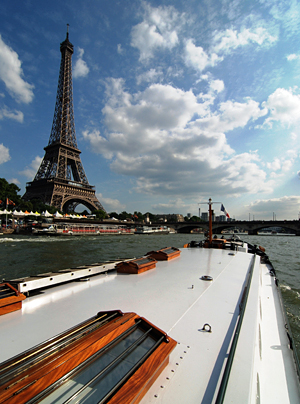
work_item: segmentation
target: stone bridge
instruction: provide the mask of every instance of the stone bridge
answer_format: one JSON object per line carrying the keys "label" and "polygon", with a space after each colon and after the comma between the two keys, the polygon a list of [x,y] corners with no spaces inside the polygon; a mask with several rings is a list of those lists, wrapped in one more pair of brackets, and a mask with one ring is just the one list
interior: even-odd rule
{"label": "stone bridge", "polygon": [[[261,230],[266,228],[275,227],[279,227],[287,230],[293,233],[298,236],[300,236],[300,220],[293,220],[271,221],[265,220],[257,221],[245,221],[223,222],[213,222],[212,224],[213,234],[220,234],[224,230],[236,227],[248,232],[249,235],[255,235]],[[193,229],[202,228],[208,231],[209,227],[209,221],[205,222],[196,222],[192,223],[188,222],[180,222],[171,224],[167,224],[173,227],[179,233],[190,233]]]}
{"label": "stone bridge", "polygon": [[[263,220],[259,221],[249,221],[215,222],[212,223],[213,234],[220,234],[222,230],[237,228],[248,232],[249,235],[256,235],[258,231],[267,228],[279,227],[287,230],[300,237],[300,220],[266,221]],[[169,223],[165,222],[153,223],[147,226],[156,227],[167,226],[175,229],[178,233],[190,233],[194,229],[200,228],[208,231],[209,227],[209,221],[202,221],[200,222],[185,222]],[[109,221],[93,220],[92,223],[105,224],[124,225],[131,228],[138,226],[146,226],[148,225],[140,222]],[[91,223],[91,221],[80,219],[80,223],[85,222]],[[54,221],[61,221],[61,219],[54,219]],[[69,221],[71,222],[79,220],[74,219]]]}

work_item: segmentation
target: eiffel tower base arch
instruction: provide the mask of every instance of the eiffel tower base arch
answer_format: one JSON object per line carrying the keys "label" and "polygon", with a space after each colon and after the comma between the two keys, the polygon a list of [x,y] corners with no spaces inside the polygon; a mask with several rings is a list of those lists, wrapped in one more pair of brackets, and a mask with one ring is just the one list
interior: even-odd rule
{"label": "eiffel tower base arch", "polygon": [[40,199],[44,203],[48,205],[53,206],[58,210],[67,213],[71,209],[81,204],[88,208],[90,211],[101,210],[106,211],[95,195],[95,191],[92,186],[73,183],[66,180],[59,181],[55,180],[41,180],[28,183],[26,187],[26,192],[23,197],[24,200]]}

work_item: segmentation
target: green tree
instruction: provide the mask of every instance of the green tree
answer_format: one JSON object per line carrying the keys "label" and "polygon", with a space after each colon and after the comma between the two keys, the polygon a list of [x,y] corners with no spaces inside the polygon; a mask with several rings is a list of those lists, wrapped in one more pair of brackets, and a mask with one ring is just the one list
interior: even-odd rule
{"label": "green tree", "polygon": [[112,218],[119,219],[119,214],[116,212],[110,212],[109,214],[110,218]]}
{"label": "green tree", "polygon": [[198,222],[202,221],[199,217],[194,215],[195,216],[193,216],[189,218],[187,216],[185,217],[184,218],[185,221],[192,222]]}
{"label": "green tree", "polygon": [[130,213],[126,213],[128,212],[124,211],[119,214],[119,219],[122,220],[126,220],[130,219],[131,221],[132,217],[132,214]]}
{"label": "green tree", "polygon": [[[22,203],[24,207],[23,206],[23,211],[26,204],[27,205],[31,205],[30,211],[37,211],[40,213],[47,210],[48,212],[52,214],[56,213],[57,209],[57,208],[54,207],[43,203],[40,199],[33,199],[30,201],[23,201]],[[61,211],[58,213],[62,213]],[[29,210],[28,207],[27,210]]]}
{"label": "green tree", "polygon": [[106,212],[100,209],[98,210],[96,210],[91,213],[95,214],[97,219],[102,220],[106,218],[107,216]]}
{"label": "green tree", "polygon": [[140,221],[141,223],[144,219],[144,215],[140,212],[135,211],[133,216],[133,220],[136,221]]}
{"label": "green tree", "polygon": [[7,179],[1,178],[0,179],[0,194],[1,206],[2,208],[6,208],[7,199],[9,203],[7,206],[8,211],[9,210],[13,210],[14,208],[19,206],[22,200],[18,193],[20,189],[17,185],[13,183],[8,183]]}

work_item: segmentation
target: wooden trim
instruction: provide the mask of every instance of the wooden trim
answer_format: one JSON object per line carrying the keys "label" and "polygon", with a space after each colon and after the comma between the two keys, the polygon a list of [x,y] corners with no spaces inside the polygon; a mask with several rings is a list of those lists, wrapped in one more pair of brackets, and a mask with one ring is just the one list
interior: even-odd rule
{"label": "wooden trim", "polygon": [[167,365],[169,362],[169,355],[176,346],[177,342],[169,337],[169,343],[162,343],[157,349],[122,387],[109,401],[109,404],[133,404],[139,403],[150,388],[156,379]]}
{"label": "wooden trim", "polygon": [[146,255],[155,259],[158,261],[169,260],[173,259],[179,256],[180,256],[181,252],[178,248],[172,247],[166,247],[162,249],[161,250],[148,252]]}
{"label": "wooden trim", "polygon": [[[149,270],[155,268],[156,266],[157,261],[153,258],[149,257],[145,257],[134,260],[121,262],[114,267],[116,268],[118,273],[137,274],[139,274]],[[144,262],[146,258],[147,262]]]}
{"label": "wooden trim", "polygon": [[[0,387],[0,403],[18,404],[21,402],[26,402],[34,397],[79,365],[98,351],[114,340],[132,326],[135,325],[138,320],[142,320],[141,326],[146,323],[153,328],[155,332],[164,337],[163,341],[158,347],[119,390],[114,395],[109,402],[115,404],[138,403],[167,364],[170,352],[174,349],[177,343],[163,332],[145,319],[140,317],[134,313],[125,313],[123,316],[112,320],[78,340],[47,357],[43,358],[37,363],[21,372],[18,376],[12,378]],[[18,365],[18,357],[24,357],[22,354],[14,358],[14,362]]]}
{"label": "wooden trim", "polygon": [[23,294],[18,295],[20,296],[12,296],[1,299],[0,300],[0,307],[6,306],[12,304],[19,302],[20,302],[26,298]]}
{"label": "wooden trim", "polygon": [[59,334],[25,351],[20,354],[5,361],[0,364],[0,380],[3,373],[6,369],[15,367],[23,362],[26,358],[35,356],[47,350],[52,346],[60,341],[63,341],[71,335],[77,334],[85,328],[92,324],[96,322],[105,321],[106,318],[115,313],[120,317],[113,318],[108,324],[107,320],[104,325],[103,323],[101,329],[104,330],[106,326],[112,324],[118,320],[126,321],[126,319],[129,315],[133,315],[135,313],[127,313],[126,316],[119,310],[115,311],[98,312],[96,316],[94,316]]}
{"label": "wooden trim", "polygon": [[26,297],[11,285],[9,283],[5,282],[0,284],[0,287],[4,286],[12,290],[12,292],[16,295],[0,298],[0,315],[2,315],[10,313],[10,312],[18,310],[22,308],[22,300],[26,299]]}
{"label": "wooden trim", "polygon": [[100,349],[120,335],[130,327],[135,324],[135,319],[139,317],[133,313],[127,313],[112,324],[110,323],[96,331],[86,338],[84,342],[78,341],[48,358],[43,359],[42,361],[1,386],[0,391],[0,404],[9,398],[11,404],[27,401],[52,384],[64,375],[73,369]]}
{"label": "wooden trim", "polygon": [[22,307],[22,302],[20,301],[21,302],[17,302],[0,307],[0,316],[3,315],[7,314],[14,311],[20,310]]}

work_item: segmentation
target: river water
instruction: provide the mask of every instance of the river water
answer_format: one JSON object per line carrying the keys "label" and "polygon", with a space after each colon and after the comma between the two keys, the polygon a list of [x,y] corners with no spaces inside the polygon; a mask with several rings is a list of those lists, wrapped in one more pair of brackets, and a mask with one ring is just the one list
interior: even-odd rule
{"label": "river water", "polygon": [[[100,262],[111,259],[140,257],[150,251],[160,249],[167,246],[180,247],[189,241],[203,239],[203,235],[181,234],[170,234],[168,235],[109,235],[81,237],[45,237],[16,235],[0,236],[0,281],[4,278],[7,280],[47,272]],[[267,253],[276,271],[297,350],[300,358],[300,248],[300,237],[284,235],[268,235],[250,236],[246,235],[241,237],[245,241],[265,247]]]}

